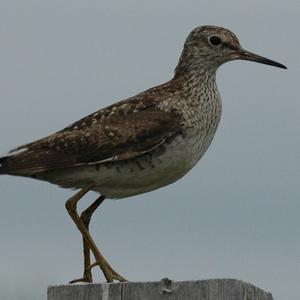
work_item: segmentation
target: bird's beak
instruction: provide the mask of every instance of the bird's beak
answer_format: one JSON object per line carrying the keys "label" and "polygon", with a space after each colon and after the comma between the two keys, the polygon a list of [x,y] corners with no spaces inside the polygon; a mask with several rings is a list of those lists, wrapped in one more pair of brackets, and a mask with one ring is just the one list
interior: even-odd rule
{"label": "bird's beak", "polygon": [[241,49],[234,53],[233,59],[238,59],[251,61],[268,65],[273,66],[280,68],[287,69],[287,67],[282,64],[277,62],[261,56],[243,49]]}

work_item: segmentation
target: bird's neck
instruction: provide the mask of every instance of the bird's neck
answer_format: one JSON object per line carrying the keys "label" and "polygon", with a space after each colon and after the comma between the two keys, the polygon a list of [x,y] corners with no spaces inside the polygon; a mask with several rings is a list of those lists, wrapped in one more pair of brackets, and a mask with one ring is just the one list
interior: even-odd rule
{"label": "bird's neck", "polygon": [[207,76],[211,77],[215,77],[216,71],[220,65],[216,60],[212,60],[204,51],[203,53],[199,52],[194,52],[190,51],[185,47],[184,47],[175,70],[174,78],[183,77],[190,77],[195,74],[198,77],[203,77],[201,76],[207,77]]}
{"label": "bird's neck", "polygon": [[173,79],[171,80],[180,91],[181,95],[185,101],[184,100],[185,105],[191,109],[201,110],[204,107],[210,106],[211,107],[217,107],[218,112],[221,105],[221,98],[217,87],[216,80],[216,73],[217,67],[212,67],[212,65],[204,62],[197,64],[197,60],[193,60],[195,63],[190,63],[191,60],[181,57],[177,66],[175,72]]}
{"label": "bird's neck", "polygon": [[175,72],[173,80],[179,83],[183,89],[201,93],[201,89],[202,91],[208,89],[213,90],[217,89],[216,84],[216,71],[218,67],[214,65],[208,60],[203,57],[194,58],[189,56],[192,55],[187,53],[184,50],[175,69]]}
{"label": "bird's neck", "polygon": [[203,95],[207,95],[211,93],[218,93],[216,81],[216,70],[212,69],[201,68],[197,68],[185,69],[180,68],[175,70],[175,74],[173,79],[178,85],[183,93],[187,96],[192,98],[197,97],[195,98],[202,97]]}

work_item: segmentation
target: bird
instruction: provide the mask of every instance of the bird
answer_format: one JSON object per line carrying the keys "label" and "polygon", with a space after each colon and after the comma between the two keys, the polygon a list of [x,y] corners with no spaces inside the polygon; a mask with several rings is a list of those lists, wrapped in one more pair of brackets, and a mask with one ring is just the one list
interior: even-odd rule
{"label": "bird", "polygon": [[[235,34],[226,28],[209,25],[194,28],[187,37],[173,76],[169,81],[146,90],[132,97],[115,103],[85,117],[63,129],[46,137],[13,149],[6,155],[0,158],[0,174],[28,177],[48,182],[66,188],[79,190],[65,203],[67,211],[80,232],[83,240],[84,266],[83,276],[70,282],[93,282],[91,270],[97,266],[101,269],[107,282],[126,281],[107,261],[97,246],[89,231],[89,225],[93,213],[105,199],[121,199],[151,191],[176,182],[191,170],[201,158],[211,144],[220,121],[222,109],[221,97],[216,84],[216,71],[224,63],[235,60],[246,60],[285,69],[288,69],[282,64],[244,49]],[[80,214],[77,210],[77,204],[89,190],[99,193],[98,198]],[[95,257],[91,261],[91,254]]]}

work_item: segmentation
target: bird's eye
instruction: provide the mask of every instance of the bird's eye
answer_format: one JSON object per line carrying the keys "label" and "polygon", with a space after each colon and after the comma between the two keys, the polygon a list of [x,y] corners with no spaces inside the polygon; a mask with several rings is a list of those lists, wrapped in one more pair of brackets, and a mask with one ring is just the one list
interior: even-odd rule
{"label": "bird's eye", "polygon": [[211,36],[209,39],[209,43],[214,46],[217,46],[221,44],[221,39],[217,36]]}

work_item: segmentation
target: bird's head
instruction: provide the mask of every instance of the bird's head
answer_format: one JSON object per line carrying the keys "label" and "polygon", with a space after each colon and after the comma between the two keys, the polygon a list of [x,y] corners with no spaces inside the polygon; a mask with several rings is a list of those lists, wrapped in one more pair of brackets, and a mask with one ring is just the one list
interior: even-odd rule
{"label": "bird's head", "polygon": [[260,63],[286,69],[284,65],[246,50],[242,48],[235,34],[225,28],[213,26],[202,26],[194,29],[189,35],[186,40],[181,58],[181,66],[190,69],[204,68],[212,70],[216,70],[221,65],[226,62],[239,59],[242,60],[246,60]]}

